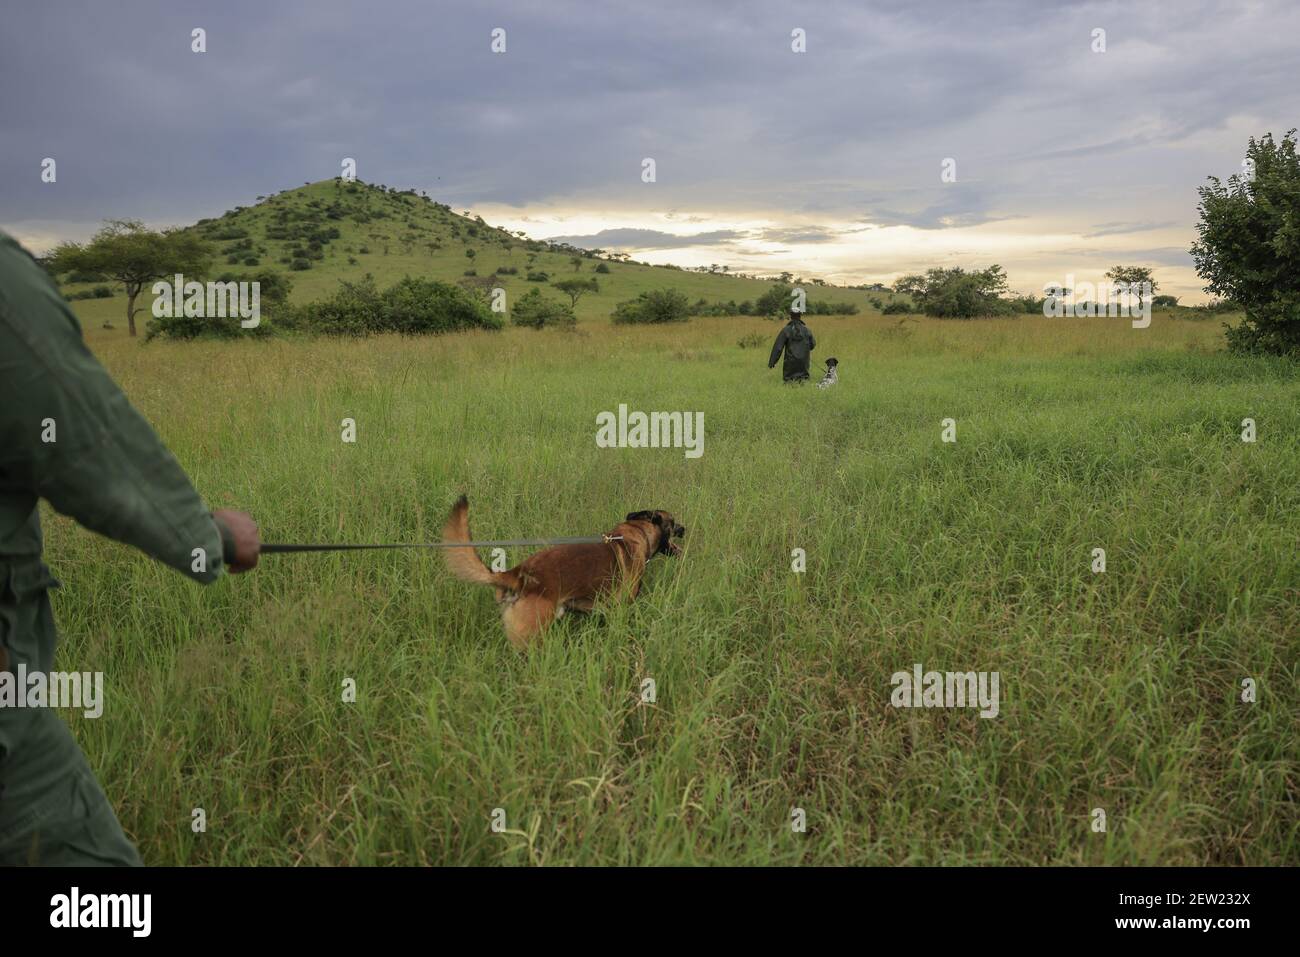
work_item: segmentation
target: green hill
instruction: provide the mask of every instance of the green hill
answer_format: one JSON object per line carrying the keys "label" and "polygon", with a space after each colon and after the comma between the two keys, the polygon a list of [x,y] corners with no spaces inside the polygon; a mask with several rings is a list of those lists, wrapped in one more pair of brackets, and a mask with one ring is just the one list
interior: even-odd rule
{"label": "green hill", "polygon": [[[201,220],[192,227],[219,251],[212,274],[251,275],[267,268],[285,272],[293,281],[292,301],[307,302],[334,293],[340,279],[357,280],[370,272],[382,289],[407,275],[456,282],[472,269],[479,277],[494,276],[512,302],[535,286],[556,299],[566,298],[550,284],[568,278],[597,278],[600,291],[582,296],[575,309],[580,320],[607,320],[616,304],[649,289],[675,287],[692,300],[752,302],[773,285],[773,281],[611,260],[594,253],[536,240],[489,225],[480,218],[462,215],[416,191],[332,179],[258,198],[254,206],[236,207],[219,217]],[[834,286],[821,288],[806,280],[810,301],[852,302],[865,312],[873,311],[869,298],[890,299],[888,294]],[[89,325],[107,318],[118,324],[123,308],[121,290],[114,287],[114,298],[78,301],[76,310]],[[65,295],[92,288],[96,283],[65,284]],[[529,281],[528,274],[545,275],[545,281]],[[499,268],[516,272],[497,275]]]}

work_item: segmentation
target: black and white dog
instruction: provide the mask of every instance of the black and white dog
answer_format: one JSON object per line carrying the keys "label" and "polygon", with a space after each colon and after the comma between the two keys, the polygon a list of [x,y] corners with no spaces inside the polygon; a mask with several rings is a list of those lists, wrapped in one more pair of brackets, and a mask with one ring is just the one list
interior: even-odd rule
{"label": "black and white dog", "polygon": [[818,384],[818,388],[825,389],[835,385],[838,380],[837,372],[838,360],[833,357],[826,359],[826,372],[824,376]]}

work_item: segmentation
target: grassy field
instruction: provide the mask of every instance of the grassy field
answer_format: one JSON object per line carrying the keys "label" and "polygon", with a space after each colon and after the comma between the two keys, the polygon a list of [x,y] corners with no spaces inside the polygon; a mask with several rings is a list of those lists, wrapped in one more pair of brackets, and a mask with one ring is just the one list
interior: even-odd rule
{"label": "grassy field", "polygon": [[[1295,864],[1300,858],[1297,806],[1297,646],[1300,641],[1300,379],[1294,364],[1226,357],[1217,323],[1164,320],[1141,332],[1122,320],[899,321],[874,315],[812,320],[821,356],[842,360],[838,389],[787,388],[765,367],[768,345],[742,350],[740,337],[778,328],[761,319],[704,319],[671,329],[582,322],[574,332],[513,330],[417,340],[135,343],[93,321],[104,302],[78,303],[92,346],[184,464],[209,505],[249,509],[268,541],[421,541],[434,539],[456,494],[469,493],[474,533],[487,539],[606,531],[631,509],[666,508],[690,529],[683,558],[654,560],[637,603],[563,621],[527,654],[508,647],[489,591],[451,581],[436,552],[266,557],[257,572],[202,588],[47,511],[47,559],[65,586],[53,596],[63,636],[59,667],[106,672],[107,706],[101,719],[68,718],[145,861],[158,864],[1050,864]],[[985,721],[969,710],[891,708],[890,675],[920,662],[927,670],[1000,672],[1001,715]],[[706,452],[596,448],[595,416],[618,407],[705,412]],[[1090,573],[1092,548],[1106,548],[1107,572]],[[807,549],[807,573],[791,572],[791,549]],[[1238,700],[1245,677],[1257,680],[1258,702]],[[956,419],[957,443],[940,442],[942,419]],[[340,441],[343,418],[357,420],[356,444]],[[1245,417],[1259,424],[1256,444],[1239,439]],[[490,831],[492,809],[505,809],[508,832]],[[807,833],[791,831],[793,807],[807,811]],[[1108,831],[1091,831],[1092,809],[1106,809]],[[206,809],[207,832],[191,832],[194,807]],[[654,705],[639,701],[645,677],[658,686]],[[358,686],[355,704],[341,701],[347,678]]]}

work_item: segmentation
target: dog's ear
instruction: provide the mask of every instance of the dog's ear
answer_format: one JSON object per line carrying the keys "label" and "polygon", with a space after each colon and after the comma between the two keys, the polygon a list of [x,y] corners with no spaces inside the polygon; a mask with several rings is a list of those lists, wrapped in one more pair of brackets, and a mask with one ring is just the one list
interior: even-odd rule
{"label": "dog's ear", "polygon": [[650,520],[658,522],[658,518],[649,511],[640,511],[638,512],[630,513],[624,518],[627,522],[643,520]]}

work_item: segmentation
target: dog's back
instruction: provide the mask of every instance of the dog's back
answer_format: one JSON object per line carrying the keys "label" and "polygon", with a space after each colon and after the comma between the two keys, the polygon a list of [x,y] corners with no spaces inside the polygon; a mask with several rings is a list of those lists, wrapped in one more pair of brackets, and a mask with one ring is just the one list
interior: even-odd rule
{"label": "dog's back", "polygon": [[[495,573],[484,564],[473,546],[448,548],[442,552],[449,568],[459,580],[494,587],[509,640],[520,648],[568,610],[591,611],[598,597],[617,590],[635,598],[648,559],[660,549],[674,555],[679,550],[670,542],[673,535],[680,537],[685,531],[668,512],[632,514],[615,528],[606,542],[578,543],[553,546],[533,554],[513,568]],[[443,540],[449,543],[471,543],[467,498],[461,495],[444,525]]]}

